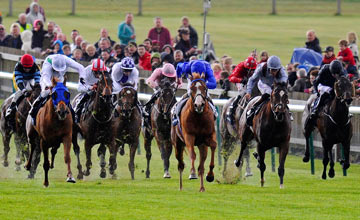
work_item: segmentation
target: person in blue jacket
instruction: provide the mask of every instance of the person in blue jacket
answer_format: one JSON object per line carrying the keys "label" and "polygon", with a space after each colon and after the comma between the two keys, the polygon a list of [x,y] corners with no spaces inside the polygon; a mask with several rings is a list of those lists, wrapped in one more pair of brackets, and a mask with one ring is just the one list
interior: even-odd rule
{"label": "person in blue jacket", "polygon": [[[188,77],[194,73],[203,74],[205,74],[205,78],[206,86],[210,89],[215,89],[216,87],[216,80],[214,76],[213,71],[209,63],[205,61],[201,60],[196,60],[189,62],[179,63],[176,68],[177,80],[181,80],[182,76],[188,78],[187,93],[183,95],[181,101],[177,102],[173,109],[174,110],[173,115],[173,125],[177,125],[180,111],[186,102],[189,98],[189,97],[191,82]],[[214,113],[215,117],[217,117],[217,112],[212,102],[211,98],[208,93],[207,98],[209,102],[210,106]]]}

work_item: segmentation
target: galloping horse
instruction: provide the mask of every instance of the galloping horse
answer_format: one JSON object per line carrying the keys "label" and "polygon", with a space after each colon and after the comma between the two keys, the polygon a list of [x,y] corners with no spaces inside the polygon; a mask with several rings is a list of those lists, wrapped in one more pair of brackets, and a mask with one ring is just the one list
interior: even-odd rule
{"label": "galloping horse", "polygon": [[[238,168],[241,164],[241,159],[249,141],[255,138],[258,144],[257,147],[257,154],[254,154],[258,161],[258,166],[261,173],[261,186],[264,186],[264,172],[266,168],[264,161],[266,151],[274,147],[278,147],[280,152],[279,161],[278,174],[280,178],[280,188],[284,188],[283,181],[283,177],[285,172],[284,167],[285,162],[288,151],[291,131],[291,123],[289,111],[287,107],[288,101],[288,96],[287,85],[284,83],[279,83],[274,85],[274,89],[271,95],[270,101],[264,105],[257,115],[254,116],[252,129],[246,125],[246,114],[243,114],[240,119],[239,131],[239,135],[241,142],[241,150],[238,158],[235,163]],[[256,97],[249,102],[244,111],[246,112],[257,102],[260,97]]]}
{"label": "galloping horse", "polygon": [[164,178],[171,178],[170,173],[169,175],[170,158],[172,151],[171,136],[170,132],[171,128],[171,110],[172,106],[176,103],[176,99],[175,95],[176,89],[168,79],[166,82],[162,82],[160,85],[161,92],[158,99],[156,100],[151,112],[151,130],[146,127],[143,127],[144,144],[145,146],[147,162],[146,178],[150,178],[150,171],[151,147],[151,142],[155,135],[155,137],[157,144],[161,153],[161,157],[164,163]]}
{"label": "galloping horse", "polygon": [[[95,97],[90,100],[91,102],[88,106],[87,110],[81,116],[79,124],[80,131],[76,130],[73,136],[73,141],[74,149],[79,147],[77,140],[77,132],[80,132],[85,140],[84,146],[86,154],[86,171],[82,172],[79,155],[77,153],[78,165],[79,174],[77,178],[82,179],[82,174],[89,176],[92,165],[91,158],[91,152],[93,145],[100,144],[98,151],[98,155],[100,159],[100,167],[101,165],[100,177],[105,179],[106,175],[105,163],[106,146],[110,148],[113,141],[112,130],[113,108],[111,96],[112,92],[112,80],[110,74],[105,72],[100,75],[96,92]],[[78,102],[76,97],[73,101],[74,105]]]}
{"label": "galloping horse", "polygon": [[[29,155],[27,138],[26,133],[26,127],[25,125],[27,116],[32,104],[35,100],[40,94],[41,88],[39,84],[32,85],[28,83],[28,88],[31,92],[30,96],[23,98],[17,107],[17,110],[15,114],[15,123],[16,127],[14,132],[15,138],[14,137],[17,152],[16,155],[16,160],[15,162],[16,166],[16,170],[19,171],[21,163],[26,159],[27,160]],[[0,120],[2,137],[3,137],[4,153],[3,157],[4,159],[3,165],[6,167],[8,166],[8,153],[10,149],[9,143],[12,135],[13,131],[5,125],[5,117],[3,117],[14,96],[10,96],[4,103],[1,110]],[[29,178],[32,178],[36,169],[30,171]],[[38,156],[36,165],[36,167],[40,159]]]}
{"label": "galloping horse", "polygon": [[180,191],[183,187],[182,182],[182,175],[184,167],[183,154],[185,144],[190,155],[191,163],[191,173],[189,179],[195,179],[197,178],[194,165],[196,157],[194,146],[198,146],[200,154],[200,161],[198,169],[198,173],[200,177],[200,193],[205,191],[203,180],[204,172],[204,165],[207,155],[208,145],[211,149],[211,155],[210,170],[206,176],[206,180],[211,183],[214,179],[214,175],[213,171],[214,167],[214,155],[217,146],[214,119],[214,115],[207,99],[207,87],[204,80],[205,76],[204,74],[200,75],[194,72],[192,76],[189,77],[191,81],[190,92],[190,97],[187,101],[181,112],[180,121],[177,126],[171,126],[171,139],[175,149],[176,157],[178,161],[178,169],[180,173]]}
{"label": "galloping horse", "polygon": [[[319,118],[317,120],[317,127],[322,137],[323,155],[323,165],[324,167],[322,175],[322,179],[326,179],[326,169],[330,159],[330,167],[328,175],[331,179],[335,176],[333,155],[332,154],[332,149],[334,144],[340,143],[343,145],[345,160],[340,161],[344,170],[350,167],[349,159],[350,149],[350,144],[352,136],[352,124],[349,115],[349,106],[352,101],[352,97],[355,96],[355,89],[353,84],[346,77],[340,77],[335,83],[334,88],[335,94],[335,98],[324,107],[323,111],[319,114]],[[304,135],[306,139],[306,148],[305,155],[303,159],[304,163],[309,161],[309,137],[312,131],[308,131],[304,130]],[[308,111],[304,111],[304,115],[308,113]]]}
{"label": "galloping horse", "polygon": [[134,84],[125,83],[122,88],[117,97],[117,104],[115,108],[116,112],[116,116],[114,119],[114,133],[113,133],[115,140],[110,157],[110,165],[109,169],[110,173],[115,176],[114,170],[115,171],[117,167],[116,158],[120,145],[123,150],[125,144],[128,144],[130,148],[130,160],[128,164],[128,167],[131,174],[131,178],[134,179],[134,175],[135,167],[134,161],[136,150],[139,144],[139,137],[141,130],[141,115],[140,111],[137,107],[138,100],[137,97],[137,92],[134,88]]}
{"label": "galloping horse", "polygon": [[[27,135],[31,146],[30,155],[25,167],[29,171],[32,165],[31,160],[36,147],[40,147],[44,156],[44,162],[43,166],[45,173],[44,187],[48,187],[49,183],[48,178],[48,172],[49,168],[54,168],[54,159],[60,144],[63,143],[64,147],[64,159],[67,166],[67,182],[75,183],[75,180],[72,175],[71,168],[71,160],[70,153],[72,137],[72,132],[73,122],[71,112],[68,106],[70,99],[70,94],[65,85],[66,81],[63,83],[59,82],[55,77],[52,80],[53,85],[51,97],[39,111],[36,117],[36,126],[31,125],[31,118],[29,115],[27,121]],[[51,163],[49,164],[48,152],[51,147]]]}

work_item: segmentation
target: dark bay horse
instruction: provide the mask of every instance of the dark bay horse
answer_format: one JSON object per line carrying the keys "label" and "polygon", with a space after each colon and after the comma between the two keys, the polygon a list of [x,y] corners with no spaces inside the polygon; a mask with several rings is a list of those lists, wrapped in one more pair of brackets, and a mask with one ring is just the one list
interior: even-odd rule
{"label": "dark bay horse", "polygon": [[[44,162],[43,166],[45,173],[44,187],[48,187],[49,183],[48,178],[48,172],[49,168],[54,168],[54,159],[61,142],[64,146],[64,159],[67,166],[67,182],[75,183],[75,180],[72,175],[71,168],[71,160],[70,153],[72,137],[72,132],[73,122],[70,108],[68,107],[70,100],[70,94],[64,83],[59,82],[56,78],[52,78],[53,85],[51,97],[44,106],[40,108],[36,118],[36,126],[30,125],[30,116],[28,116],[27,123],[27,134],[31,146],[29,159],[24,167],[28,170],[30,170],[32,164],[30,159],[33,155],[36,147],[40,147],[44,156]],[[49,163],[49,149],[51,149],[51,163]]]}
{"label": "dark bay horse", "polygon": [[198,146],[200,154],[200,160],[198,169],[198,173],[200,177],[200,193],[205,191],[203,180],[204,172],[204,164],[207,157],[208,145],[211,149],[211,153],[210,170],[206,176],[206,180],[211,183],[214,179],[214,175],[213,171],[214,167],[214,155],[217,146],[214,119],[214,114],[209,105],[209,101],[207,99],[207,87],[204,79],[206,75],[194,73],[190,78],[191,82],[190,89],[190,97],[185,104],[181,112],[179,123],[175,126],[171,126],[171,138],[175,151],[178,162],[178,169],[180,173],[180,191],[183,187],[182,182],[182,175],[184,168],[183,153],[185,144],[191,160],[191,170],[190,179],[196,179],[195,166],[195,162],[196,156],[194,146]]}
{"label": "dark bay horse", "polygon": [[158,147],[161,153],[161,157],[163,161],[164,165],[164,178],[171,178],[169,171],[170,161],[170,157],[172,152],[171,133],[170,135],[171,127],[171,110],[172,106],[176,103],[176,99],[175,95],[176,89],[174,85],[169,81],[168,81],[161,84],[160,87],[161,91],[159,97],[155,102],[153,107],[151,111],[151,128],[143,127],[144,144],[146,152],[147,163],[146,178],[150,178],[150,170],[151,148],[151,140],[155,137]]}
{"label": "dark bay horse", "polygon": [[[15,165],[16,163],[16,170],[19,171],[22,162],[28,159],[29,154],[27,138],[26,131],[26,126],[25,126],[28,113],[32,105],[36,98],[40,95],[41,89],[40,85],[36,83],[33,87],[30,83],[27,85],[27,89],[31,91],[30,96],[24,97],[17,106],[17,110],[15,114],[15,131],[13,131],[5,125],[5,119],[4,115],[14,96],[10,96],[3,104],[1,111],[0,119],[1,131],[3,137],[4,153],[3,157],[4,161],[3,164],[6,168],[8,165],[8,153],[10,149],[10,140],[13,133],[14,133],[15,138],[14,138],[17,151]],[[33,177],[36,168],[30,171],[29,178]],[[35,165],[36,166],[40,159],[38,156]]]}
{"label": "dark bay horse", "polygon": [[[291,123],[289,111],[287,107],[288,101],[288,97],[287,84],[285,83],[274,84],[274,88],[271,95],[270,101],[266,103],[254,118],[252,129],[246,125],[246,114],[243,114],[240,119],[239,131],[239,135],[241,142],[241,150],[238,158],[235,164],[238,168],[241,164],[241,159],[249,141],[255,138],[258,144],[257,147],[257,154],[254,154],[258,161],[258,166],[261,173],[261,186],[264,186],[264,172],[266,168],[264,160],[266,151],[274,147],[279,147],[279,161],[278,174],[280,178],[280,188],[284,188],[283,179],[285,171],[284,166],[289,147],[290,136],[291,132]],[[250,101],[244,111],[246,112],[257,102],[260,97],[256,97]]]}
{"label": "dark bay horse", "polygon": [[137,96],[137,92],[134,88],[133,84],[126,83],[121,90],[117,96],[117,104],[115,108],[116,113],[116,117],[114,119],[114,131],[113,135],[115,139],[111,153],[110,158],[110,165],[109,170],[112,175],[116,176],[114,173],[117,167],[116,158],[120,146],[123,150],[125,144],[128,144],[130,148],[130,160],[128,164],[128,167],[131,174],[131,178],[134,179],[135,166],[134,162],[135,156],[136,151],[139,144],[139,137],[141,130],[141,115],[140,111],[137,106],[138,101]]}
{"label": "dark bay horse", "polygon": [[[355,94],[355,87],[346,77],[340,77],[335,83],[334,87],[335,97],[332,101],[329,102],[319,114],[316,125],[322,138],[323,154],[323,165],[324,167],[322,175],[322,179],[327,179],[326,170],[330,159],[330,167],[328,175],[331,179],[335,176],[334,163],[332,151],[333,145],[340,143],[343,145],[345,160],[340,161],[344,170],[350,167],[349,157],[350,151],[350,145],[353,129],[349,114],[349,107]],[[306,139],[306,148],[305,155],[303,159],[304,162],[308,162],[310,154],[309,151],[309,137],[312,131],[304,130],[304,135]],[[304,115],[308,112],[304,111]]]}
{"label": "dark bay horse", "polygon": [[[86,171],[82,172],[79,155],[77,153],[78,165],[79,174],[77,178],[82,179],[82,174],[89,177],[91,166],[92,168],[91,153],[92,147],[97,144],[101,144],[97,152],[100,159],[100,165],[101,169],[100,174],[101,179],[106,177],[105,161],[106,147],[110,148],[113,142],[112,129],[113,110],[113,106],[111,97],[112,93],[112,80],[110,74],[107,72],[103,72],[100,76],[95,94],[95,96],[90,98],[90,103],[86,111],[81,115],[80,122],[78,125],[80,129],[79,131],[76,130],[73,137],[74,150],[75,147],[79,148],[77,141],[77,132],[80,132],[85,140],[84,145],[86,156]],[[76,98],[72,101],[75,105],[77,99]]]}

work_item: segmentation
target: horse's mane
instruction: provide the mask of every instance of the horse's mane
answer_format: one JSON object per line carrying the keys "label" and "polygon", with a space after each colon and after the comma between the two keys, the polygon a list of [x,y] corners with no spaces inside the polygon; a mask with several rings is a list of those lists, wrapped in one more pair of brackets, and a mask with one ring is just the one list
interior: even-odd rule
{"label": "horse's mane", "polygon": [[192,73],[192,80],[199,79],[201,78],[201,75],[198,73]]}

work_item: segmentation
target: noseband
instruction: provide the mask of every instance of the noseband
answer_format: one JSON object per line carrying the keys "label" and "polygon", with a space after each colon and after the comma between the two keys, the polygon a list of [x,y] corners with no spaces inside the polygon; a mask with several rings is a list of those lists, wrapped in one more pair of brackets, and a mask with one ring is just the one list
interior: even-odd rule
{"label": "noseband", "polygon": [[[133,103],[129,102],[118,102],[117,104],[120,108],[120,110],[119,115],[125,117],[125,118],[129,118],[131,115],[133,111],[136,107],[136,97]],[[133,87],[129,86],[125,86],[120,90],[120,94],[123,90],[124,89],[134,89]],[[129,90],[128,90],[125,92],[129,94],[132,92]],[[130,109],[126,109],[127,106]],[[122,96],[118,97],[121,98]]]}
{"label": "noseband", "polygon": [[[198,96],[202,96],[201,97],[204,101],[208,100],[206,98],[206,96],[204,96],[201,92],[195,95],[195,97],[192,96],[191,92],[189,92],[189,96],[192,98],[192,102],[194,105],[195,100]],[[196,82],[198,81],[202,81],[202,82],[206,83],[204,79],[200,78],[201,79],[196,79],[192,81],[191,80],[191,85]],[[205,85],[206,91],[205,89],[205,94],[207,94],[207,90],[208,90],[206,86]]]}

